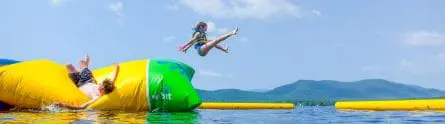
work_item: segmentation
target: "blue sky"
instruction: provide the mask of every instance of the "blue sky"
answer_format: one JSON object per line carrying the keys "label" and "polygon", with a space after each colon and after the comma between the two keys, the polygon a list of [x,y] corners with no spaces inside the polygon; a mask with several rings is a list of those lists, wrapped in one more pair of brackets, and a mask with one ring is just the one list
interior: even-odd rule
{"label": "blue sky", "polygon": [[[125,1],[117,0],[101,1],[79,0],[5,0],[0,5],[0,58],[7,58],[19,60],[50,59],[63,64],[68,62],[75,63],[87,53],[92,57],[92,68],[98,68],[109,65],[114,62],[122,62],[139,59],[154,58],[164,58],[182,61],[194,67],[196,72],[193,82],[195,87],[209,90],[229,88],[248,89],[269,89],[302,79],[352,81],[373,78],[385,79],[397,82],[445,90],[445,24],[445,7],[445,1],[437,0],[422,1],[418,0],[362,0],[358,1],[344,0],[337,1],[315,0],[308,1],[292,0],[161,0],[155,1],[139,0]],[[210,24],[209,37],[215,37],[232,29],[238,25],[240,29],[239,34],[220,44],[229,46],[229,55],[215,49],[206,57],[199,57],[193,48],[186,53],[177,52],[177,47],[190,39],[192,33],[191,26],[200,21],[205,21]]]}

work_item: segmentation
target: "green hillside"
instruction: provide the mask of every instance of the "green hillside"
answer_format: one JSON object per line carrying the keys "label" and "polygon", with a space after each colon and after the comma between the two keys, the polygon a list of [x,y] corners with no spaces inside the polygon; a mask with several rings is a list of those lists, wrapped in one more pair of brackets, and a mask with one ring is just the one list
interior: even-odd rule
{"label": "green hillside", "polygon": [[369,79],[352,82],[343,82],[328,80],[315,81],[313,80],[301,80],[285,85],[273,89],[265,92],[246,91],[235,89],[225,89],[212,91],[202,90],[198,90],[199,93],[204,101],[246,102],[290,102],[301,103],[309,105],[328,104],[332,104],[338,100],[364,100],[387,99],[403,99],[424,98],[441,97],[445,96],[445,92],[435,89],[429,89],[418,86],[398,83],[380,79]]}

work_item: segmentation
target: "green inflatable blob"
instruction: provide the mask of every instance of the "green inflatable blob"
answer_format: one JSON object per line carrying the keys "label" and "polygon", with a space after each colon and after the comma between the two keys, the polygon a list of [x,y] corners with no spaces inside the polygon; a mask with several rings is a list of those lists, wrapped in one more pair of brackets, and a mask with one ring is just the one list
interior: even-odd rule
{"label": "green inflatable blob", "polygon": [[169,112],[190,111],[194,109],[199,106],[202,102],[198,94],[194,88],[191,83],[192,78],[195,72],[193,68],[183,63],[178,61],[170,60],[152,59],[149,63],[148,73],[149,79],[149,83],[148,87],[149,91],[150,107],[152,111],[157,112]]}

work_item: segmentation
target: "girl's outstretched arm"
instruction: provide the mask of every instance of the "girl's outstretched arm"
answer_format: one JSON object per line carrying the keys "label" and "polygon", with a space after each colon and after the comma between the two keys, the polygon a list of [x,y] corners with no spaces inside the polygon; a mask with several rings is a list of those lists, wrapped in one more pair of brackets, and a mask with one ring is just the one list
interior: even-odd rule
{"label": "girl's outstretched arm", "polygon": [[200,32],[196,33],[190,41],[185,44],[186,45],[181,46],[180,50],[184,52],[188,50],[198,39],[198,38],[200,34],[198,33]]}

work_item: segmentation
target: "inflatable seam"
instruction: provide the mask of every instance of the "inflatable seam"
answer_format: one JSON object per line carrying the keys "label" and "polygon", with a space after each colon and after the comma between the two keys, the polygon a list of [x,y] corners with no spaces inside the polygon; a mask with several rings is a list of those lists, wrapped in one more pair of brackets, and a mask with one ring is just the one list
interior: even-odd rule
{"label": "inflatable seam", "polygon": [[146,86],[146,90],[147,100],[148,110],[151,111],[150,95],[149,88],[150,85],[149,80],[149,76],[150,62],[151,61],[147,60],[146,69],[146,82],[145,80]]}

